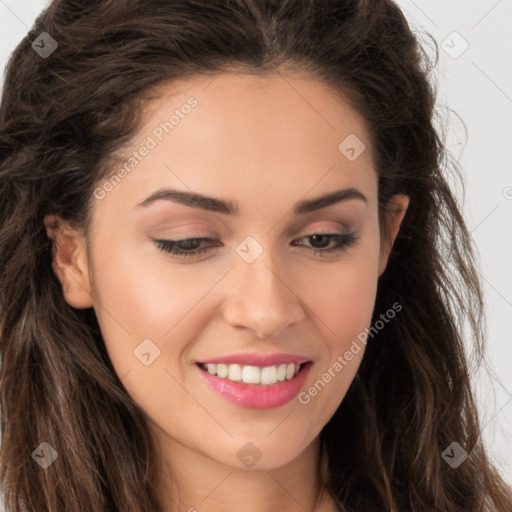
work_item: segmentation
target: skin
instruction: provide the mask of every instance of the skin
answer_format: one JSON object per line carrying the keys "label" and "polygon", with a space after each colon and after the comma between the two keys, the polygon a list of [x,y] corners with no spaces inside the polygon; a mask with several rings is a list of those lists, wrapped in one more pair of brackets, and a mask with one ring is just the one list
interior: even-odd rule
{"label": "skin", "polygon": [[[368,132],[363,119],[341,98],[310,77],[278,73],[261,77],[225,72],[215,78],[201,77],[162,86],[160,97],[151,101],[136,139],[127,154],[140,147],[155,128],[192,96],[199,102],[104,198],[93,201],[92,222],[88,237],[49,215],[45,220],[46,230],[55,243],[54,269],[62,283],[65,300],[75,308],[94,307],[113,366],[131,396],[147,416],[149,427],[161,449],[159,491],[167,510],[270,512],[274,511],[333,510],[332,500],[326,496],[318,503],[321,486],[319,433],[341,403],[362,359],[364,348],[306,405],[295,400],[275,409],[253,410],[232,404],[204,384],[194,362],[236,352],[289,353],[306,356],[314,362],[303,390],[312,386],[370,325],[379,276],[384,272],[390,251],[408,205],[408,198],[399,194],[392,199],[396,209],[387,216],[391,227],[389,238],[380,239],[377,203],[377,175],[372,163]],[[238,204],[239,215],[209,212],[162,199],[142,208],[135,206],[163,186],[220,198]],[[293,204],[346,187],[356,187],[368,200],[348,200],[305,214],[292,214]],[[199,237],[211,237],[210,250],[186,259],[161,251],[152,240]],[[359,239],[343,251],[322,255],[312,252],[323,247],[306,235],[353,231]],[[355,134],[367,147],[356,160],[350,161],[337,147],[350,134]],[[264,252],[250,264],[234,250],[248,235],[256,239]],[[148,337],[161,353],[148,367],[134,357],[134,349]],[[262,456],[255,466],[248,468],[236,455],[250,441]]]}

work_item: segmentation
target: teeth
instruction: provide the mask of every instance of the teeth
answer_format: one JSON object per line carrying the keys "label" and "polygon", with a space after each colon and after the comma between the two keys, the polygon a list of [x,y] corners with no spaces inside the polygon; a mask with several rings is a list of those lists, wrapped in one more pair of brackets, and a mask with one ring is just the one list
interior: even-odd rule
{"label": "teeth", "polygon": [[292,363],[263,367],[263,368],[248,365],[244,366],[237,364],[208,363],[201,365],[211,374],[237,382],[243,382],[249,384],[253,384],[272,385],[285,380],[289,380],[297,374],[301,365]]}
{"label": "teeth", "polygon": [[218,376],[223,378],[228,377],[228,366],[224,364],[218,364],[217,367],[217,374]]}
{"label": "teeth", "polygon": [[242,369],[240,365],[236,364],[230,364],[228,367],[228,379],[234,381],[238,381],[242,380]]}
{"label": "teeth", "polygon": [[277,380],[280,381],[284,381],[286,378],[287,369],[287,365],[286,364],[282,364],[277,367]]}
{"label": "teeth", "polygon": [[[244,383],[253,384],[259,384],[260,380],[261,372],[259,367],[253,366],[244,366],[242,370],[242,379],[241,379]],[[234,366],[233,364],[229,366]]]}
{"label": "teeth", "polygon": [[269,385],[270,384],[275,384],[277,381],[277,368],[276,366],[272,366],[270,367],[265,367],[261,369],[260,380],[261,384]]}

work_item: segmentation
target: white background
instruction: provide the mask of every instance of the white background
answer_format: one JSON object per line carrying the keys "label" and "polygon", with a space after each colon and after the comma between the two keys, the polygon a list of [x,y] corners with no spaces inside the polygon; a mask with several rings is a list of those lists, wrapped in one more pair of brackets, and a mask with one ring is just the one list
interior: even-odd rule
{"label": "white background", "polygon": [[[494,380],[481,373],[474,381],[479,403],[483,433],[493,460],[501,469],[507,481],[512,483],[512,312],[512,159],[512,0],[399,0],[398,3],[416,32],[432,34],[440,46],[440,61],[437,72],[440,104],[449,107],[463,119],[468,129],[467,142],[462,128],[455,114],[449,117],[448,145],[462,164],[465,183],[464,214],[479,251],[480,259],[480,272],[485,289],[487,314],[488,354],[491,366],[496,375]],[[26,33],[46,2],[33,0],[0,0],[0,61],[2,85],[4,67],[10,53]],[[463,197],[460,189],[457,194],[461,201]],[[27,447],[27,453],[31,452],[35,447]]]}

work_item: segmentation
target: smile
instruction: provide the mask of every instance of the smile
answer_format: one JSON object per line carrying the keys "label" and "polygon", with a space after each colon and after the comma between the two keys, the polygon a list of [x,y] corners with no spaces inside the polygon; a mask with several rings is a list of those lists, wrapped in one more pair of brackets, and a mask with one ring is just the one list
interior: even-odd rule
{"label": "smile", "polygon": [[277,407],[285,404],[292,400],[299,393],[305,382],[308,373],[313,363],[311,361],[300,364],[284,364],[262,367],[234,364],[212,363],[197,363],[196,366],[200,373],[201,378],[207,383],[210,388],[229,401],[241,407],[260,409],[267,409]]}

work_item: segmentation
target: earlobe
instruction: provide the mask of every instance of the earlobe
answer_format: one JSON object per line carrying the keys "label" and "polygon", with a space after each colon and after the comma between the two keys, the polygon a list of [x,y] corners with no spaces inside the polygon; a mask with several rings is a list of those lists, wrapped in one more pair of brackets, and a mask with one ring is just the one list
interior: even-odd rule
{"label": "earlobe", "polygon": [[387,215],[386,221],[389,227],[388,236],[382,240],[381,245],[378,274],[380,276],[384,272],[395,240],[408,207],[409,203],[409,197],[402,194],[397,194],[390,199],[391,203]]}
{"label": "earlobe", "polygon": [[52,266],[55,273],[62,285],[64,297],[67,303],[76,309],[84,309],[93,306],[93,301],[89,276],[89,265],[87,253],[86,239],[81,233],[54,215],[47,215],[44,219],[44,223],[48,237],[53,241],[53,261]]}

